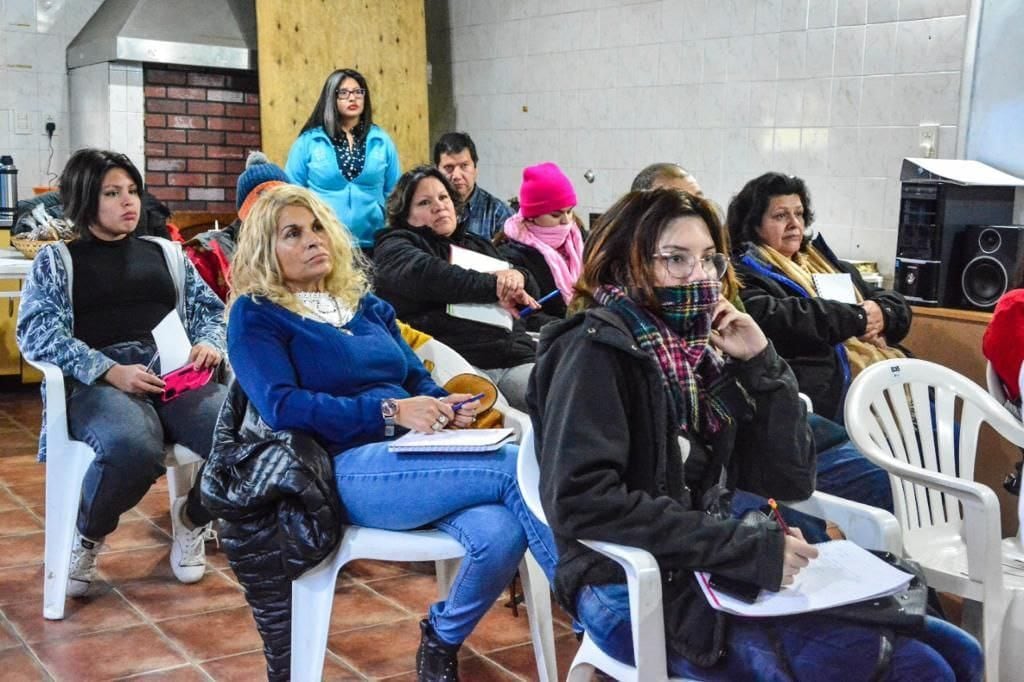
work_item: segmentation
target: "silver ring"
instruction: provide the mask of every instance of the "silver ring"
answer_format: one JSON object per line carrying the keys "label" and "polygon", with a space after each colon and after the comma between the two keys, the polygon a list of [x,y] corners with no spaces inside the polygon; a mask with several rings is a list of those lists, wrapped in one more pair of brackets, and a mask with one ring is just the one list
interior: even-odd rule
{"label": "silver ring", "polygon": [[441,414],[437,417],[436,421],[441,424],[443,425],[447,423],[448,419],[445,414]]}
{"label": "silver ring", "polygon": [[443,429],[443,425],[440,424],[436,422],[434,423],[433,423],[431,428],[435,431],[439,431]]}

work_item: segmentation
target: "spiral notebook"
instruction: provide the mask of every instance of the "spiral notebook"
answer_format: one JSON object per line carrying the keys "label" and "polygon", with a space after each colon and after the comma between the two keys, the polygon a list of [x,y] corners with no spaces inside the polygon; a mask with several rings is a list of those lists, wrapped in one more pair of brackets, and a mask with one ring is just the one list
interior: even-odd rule
{"label": "spiral notebook", "polygon": [[407,453],[424,453],[445,452],[456,453],[493,451],[514,439],[514,431],[510,428],[497,428],[495,429],[462,429],[456,430],[448,429],[432,433],[421,433],[410,431],[389,444],[389,451]]}

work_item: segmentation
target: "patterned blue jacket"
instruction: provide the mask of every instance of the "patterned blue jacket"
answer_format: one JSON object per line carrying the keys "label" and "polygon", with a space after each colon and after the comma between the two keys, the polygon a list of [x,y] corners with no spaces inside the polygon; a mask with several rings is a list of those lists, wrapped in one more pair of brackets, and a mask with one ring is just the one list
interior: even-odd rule
{"label": "patterned blue jacket", "polygon": [[[72,283],[73,273],[71,255],[64,243],[59,242],[39,250],[23,288],[16,329],[17,344],[23,356],[30,360],[48,362],[60,367],[65,376],[70,376],[85,384],[91,384],[102,377],[116,362],[74,336],[74,311],[72,301]],[[226,358],[224,305],[202,279],[176,243],[154,237],[141,237],[161,245],[177,295],[177,310],[192,344],[204,343],[216,349]],[[45,428],[40,433],[40,460],[45,459]],[[43,423],[45,423],[45,393]]]}

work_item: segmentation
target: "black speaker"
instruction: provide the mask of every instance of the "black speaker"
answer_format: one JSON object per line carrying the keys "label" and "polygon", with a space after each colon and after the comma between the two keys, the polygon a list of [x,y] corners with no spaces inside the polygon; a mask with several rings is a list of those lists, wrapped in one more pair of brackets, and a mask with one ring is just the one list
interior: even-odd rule
{"label": "black speaker", "polygon": [[968,227],[963,234],[963,265],[960,278],[961,307],[982,310],[992,310],[998,300],[1011,286],[1024,253],[1024,225],[1012,225],[998,226],[974,225]]}

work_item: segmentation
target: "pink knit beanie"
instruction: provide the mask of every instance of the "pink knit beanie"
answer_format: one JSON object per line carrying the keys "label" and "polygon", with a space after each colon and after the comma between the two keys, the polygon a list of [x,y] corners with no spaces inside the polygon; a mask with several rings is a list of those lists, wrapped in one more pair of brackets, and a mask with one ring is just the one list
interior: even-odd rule
{"label": "pink knit beanie", "polygon": [[534,166],[526,167],[523,172],[523,178],[519,194],[520,211],[523,217],[528,219],[577,205],[577,198],[572,183],[555,163],[546,162]]}

